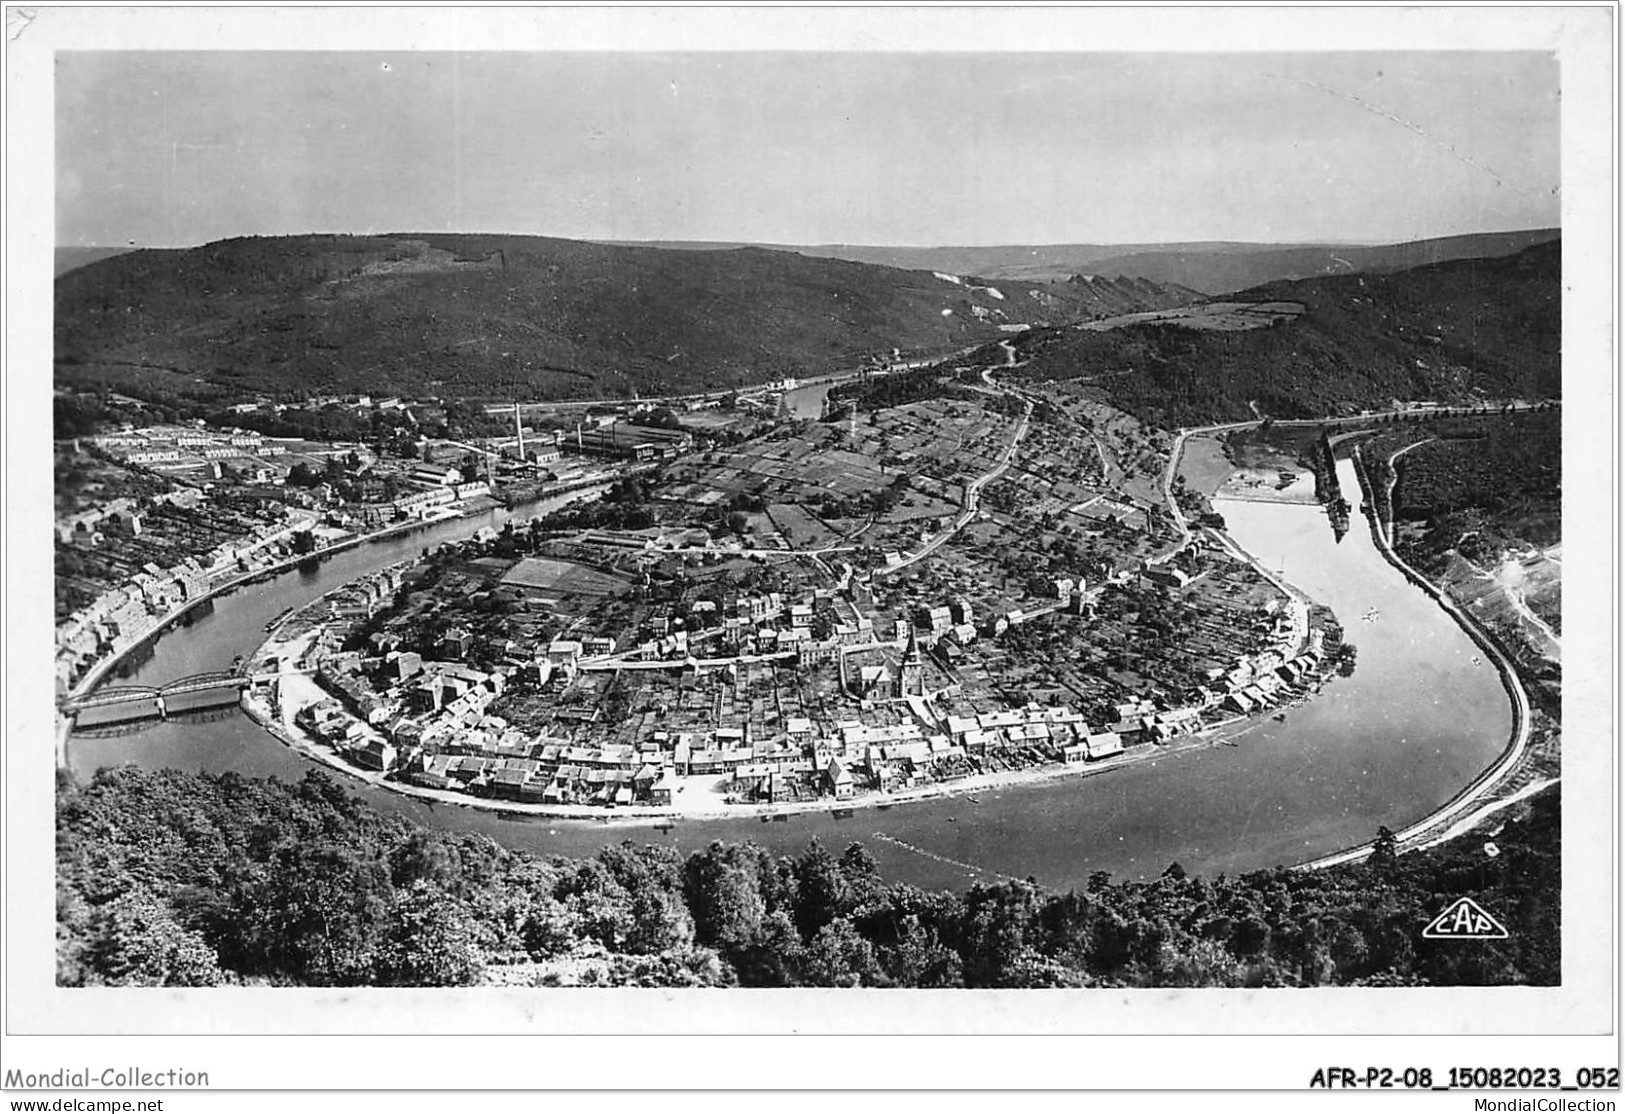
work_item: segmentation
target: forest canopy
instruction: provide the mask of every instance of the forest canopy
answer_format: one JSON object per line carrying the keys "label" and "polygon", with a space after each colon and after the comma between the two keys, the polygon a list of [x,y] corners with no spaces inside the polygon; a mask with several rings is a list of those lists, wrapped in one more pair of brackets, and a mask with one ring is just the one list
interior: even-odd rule
{"label": "forest canopy", "polygon": [[[508,849],[481,835],[433,830],[373,809],[322,772],[286,782],[124,768],[101,770],[87,786],[62,775],[58,787],[58,982],[62,985],[611,985],[646,986],[1091,987],[1557,984],[1559,979],[1560,813],[1557,790],[1546,791],[1495,836],[1497,855],[1472,836],[1426,852],[1396,856],[1386,836],[1368,862],[1316,872],[1280,869],[1200,879],[1174,864],[1152,881],[1116,881],[1098,872],[1082,890],[1057,893],[1029,881],[975,886],[961,894],[886,882],[862,844],[830,849],[814,841],[798,856],[775,855],[757,845],[716,843],[690,854],[629,841],[576,861]],[[1433,941],[1420,936],[1432,916],[1463,894],[1479,902],[1511,930],[1504,941]]]}

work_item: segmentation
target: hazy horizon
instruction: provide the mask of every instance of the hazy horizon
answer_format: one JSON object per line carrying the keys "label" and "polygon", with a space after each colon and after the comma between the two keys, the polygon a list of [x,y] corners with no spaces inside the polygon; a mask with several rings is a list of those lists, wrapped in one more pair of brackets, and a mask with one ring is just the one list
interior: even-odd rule
{"label": "hazy horizon", "polygon": [[56,61],[56,242],[62,246],[191,246],[233,236],[458,231],[609,241],[925,247],[1196,242],[1386,244],[1495,230],[1551,228],[1559,224],[1558,69],[1546,52],[1423,52],[1223,54],[498,53],[66,51]]}
{"label": "hazy horizon", "polygon": [[385,229],[372,232],[357,232],[317,229],[303,232],[247,233],[188,243],[168,244],[55,244],[54,250],[110,251],[151,250],[186,250],[225,240],[245,237],[466,235],[473,236],[506,236],[564,239],[615,246],[638,246],[757,247],[769,250],[842,247],[905,251],[967,249],[1088,247],[1126,249],[1164,249],[1184,245],[1198,246],[1227,245],[1267,248],[1290,248],[1298,246],[1337,247],[1374,247],[1475,235],[1489,236],[1562,230],[1559,224],[1513,228],[1486,228],[1407,240],[1353,240],[1328,238],[1285,241],[1254,241],[1224,239],[1114,242],[1092,241],[954,243],[884,243],[837,241],[814,243],[778,243],[724,239],[705,240],[633,239],[564,236],[543,232],[488,229]]}

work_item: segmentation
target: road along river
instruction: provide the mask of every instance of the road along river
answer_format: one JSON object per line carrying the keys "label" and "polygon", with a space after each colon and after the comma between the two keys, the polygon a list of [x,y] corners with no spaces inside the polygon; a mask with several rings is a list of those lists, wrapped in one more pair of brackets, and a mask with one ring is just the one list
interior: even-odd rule
{"label": "road along river", "polygon": [[[856,810],[847,818],[812,812],[769,823],[758,819],[677,822],[669,831],[592,821],[519,820],[476,809],[425,802],[353,783],[355,791],[379,808],[397,810],[428,826],[485,833],[505,845],[579,856],[623,839],[667,843],[688,852],[714,840],[754,840],[779,851],[798,852],[813,835],[834,846],[862,839],[890,879],[939,888],[1028,875],[1056,888],[1080,885],[1097,869],[1122,877],[1154,877],[1175,860],[1191,871],[1217,873],[1296,863],[1368,840],[1382,824],[1399,831],[1451,799],[1506,748],[1512,724],[1510,702],[1493,667],[1457,623],[1381,558],[1362,519],[1337,543],[1323,511],[1317,506],[1223,501],[1215,503],[1236,542],[1285,579],[1333,609],[1358,651],[1358,668],[1280,721],[1264,718],[1240,734],[1236,744],[1164,755],[1107,773],[977,793],[978,801],[954,798]],[[129,679],[153,685],[203,670],[223,668],[258,645],[271,618],[363,573],[507,519],[496,511],[338,554],[313,571],[292,571],[217,600],[214,612],[166,636]],[[139,733],[113,738],[71,737],[67,757],[81,780],[114,763],[296,779],[315,764],[295,754],[240,713],[209,722],[164,722]],[[544,504],[515,510],[523,519],[549,509]],[[1344,461],[1343,489],[1359,490]]]}

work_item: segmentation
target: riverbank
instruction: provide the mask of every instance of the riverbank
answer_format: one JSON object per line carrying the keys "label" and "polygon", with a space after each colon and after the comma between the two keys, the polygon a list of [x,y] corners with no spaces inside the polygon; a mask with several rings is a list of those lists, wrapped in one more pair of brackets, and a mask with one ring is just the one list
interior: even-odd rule
{"label": "riverbank", "polygon": [[[1513,724],[1509,743],[1498,760],[1439,808],[1395,834],[1402,851],[1438,844],[1441,829],[1447,830],[1444,838],[1455,838],[1472,828],[1461,822],[1464,813],[1482,804],[1517,767],[1527,747],[1530,729],[1529,700],[1511,663],[1484,630],[1441,589],[1398,557],[1376,514],[1372,488],[1358,444],[1348,457],[1363,495],[1374,545],[1385,561],[1432,600],[1455,622],[1495,665],[1512,709]],[[1173,497],[1172,481],[1189,438],[1240,427],[1251,423],[1179,431],[1165,474],[1165,496],[1185,539],[1162,560],[1168,560],[1195,539]],[[1371,841],[1297,864],[1294,869],[1315,870],[1361,860],[1371,854]],[[1272,583],[1295,598],[1308,599],[1307,595],[1286,583],[1225,534],[1210,530]]]}
{"label": "riverbank", "polygon": [[[1350,459],[1364,498],[1367,519],[1374,544],[1384,559],[1413,585],[1435,602],[1467,635],[1494,665],[1512,707],[1513,723],[1509,742],[1499,759],[1436,811],[1395,833],[1396,844],[1403,851],[1434,845],[1472,830],[1470,825],[1459,823],[1464,813],[1482,804],[1517,767],[1526,753],[1530,737],[1531,715],[1528,695],[1510,660],[1484,629],[1454,599],[1395,554],[1377,514],[1370,481],[1358,446],[1354,446]],[[1297,865],[1296,869],[1313,870],[1359,861],[1371,855],[1372,843],[1367,843]],[[1440,828],[1447,829],[1443,837],[1425,842],[1430,835],[1438,835]]]}
{"label": "riverbank", "polygon": [[[306,554],[295,555],[266,566],[245,572],[214,587],[165,614],[148,634],[92,664],[68,692],[69,700],[86,695],[104,681],[108,673],[140,647],[157,640],[170,631],[181,618],[205,602],[226,596],[241,588],[255,584],[309,561],[319,561],[356,547],[488,512],[502,505],[488,496],[481,496],[419,519],[384,527],[374,531],[345,538]],[[584,497],[592,492],[592,487],[570,491],[571,496]],[[544,496],[534,502],[545,501],[554,496]]]}
{"label": "riverbank", "polygon": [[94,689],[112,669],[138,648],[163,636],[184,616],[205,602],[225,596],[236,590],[287,570],[307,561],[317,561],[362,544],[383,539],[442,522],[478,513],[484,508],[469,506],[454,512],[388,527],[366,534],[349,537],[308,553],[292,556],[267,566],[250,570],[228,580],[165,614],[148,634],[93,664],[67,694],[71,698],[82,696]]}

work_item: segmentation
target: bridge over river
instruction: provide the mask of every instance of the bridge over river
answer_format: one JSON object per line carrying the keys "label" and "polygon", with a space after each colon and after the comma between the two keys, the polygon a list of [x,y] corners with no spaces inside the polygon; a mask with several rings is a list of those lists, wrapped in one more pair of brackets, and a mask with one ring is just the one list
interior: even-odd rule
{"label": "bridge over river", "polygon": [[249,679],[235,672],[214,671],[194,674],[176,679],[158,687],[131,684],[102,687],[89,694],[64,701],[61,705],[61,713],[72,718],[74,729],[98,728],[149,719],[162,719],[178,713],[204,710],[234,705],[239,702],[242,690],[249,684]]}

